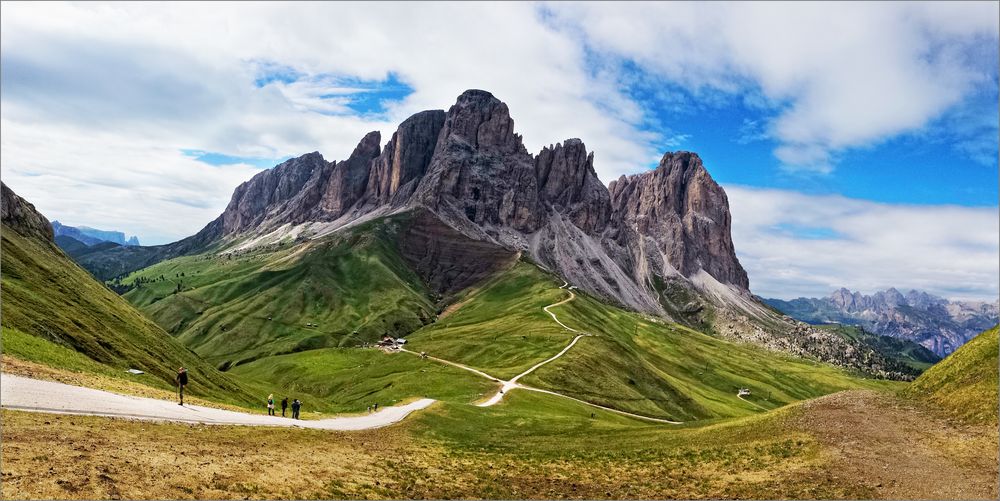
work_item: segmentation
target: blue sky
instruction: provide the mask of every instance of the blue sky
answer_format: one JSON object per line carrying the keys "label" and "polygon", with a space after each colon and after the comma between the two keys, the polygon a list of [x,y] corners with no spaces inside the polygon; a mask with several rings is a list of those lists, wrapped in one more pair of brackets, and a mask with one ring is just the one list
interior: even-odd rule
{"label": "blue sky", "polygon": [[998,4],[989,2],[853,3],[555,3],[295,4],[117,4],[114,10],[95,4],[2,4],[0,118],[3,180],[54,220],[137,234],[143,242],[165,243],[194,233],[223,210],[234,188],[262,169],[307,152],[319,151],[329,160],[344,159],[367,131],[380,130],[385,140],[408,115],[426,109],[445,109],[467,88],[487,89],[506,102],[530,152],[571,137],[580,137],[595,154],[595,167],[603,181],[653,168],[666,150],[694,150],[730,195],[737,253],[750,274],[753,292],[770,296],[821,295],[842,286],[864,290],[916,287],[951,297],[987,299],[997,295],[998,243],[997,88]]}

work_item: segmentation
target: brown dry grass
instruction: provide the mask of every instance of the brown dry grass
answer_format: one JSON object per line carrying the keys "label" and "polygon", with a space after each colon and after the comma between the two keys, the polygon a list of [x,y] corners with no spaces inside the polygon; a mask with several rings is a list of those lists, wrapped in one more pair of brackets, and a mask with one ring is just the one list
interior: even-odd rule
{"label": "brown dry grass", "polygon": [[852,481],[871,490],[873,497],[893,499],[998,499],[998,430],[995,426],[973,425],[950,419],[940,410],[888,394],[872,391],[850,391],[839,393],[804,403],[800,417],[794,425],[810,433],[823,445],[825,469],[810,472],[805,476],[815,483]]}
{"label": "brown dry grass", "polygon": [[[809,448],[781,442],[762,446],[734,456],[717,450],[703,455],[697,451],[653,452],[643,457],[520,457],[514,454],[453,451],[436,444],[415,441],[406,424],[384,429],[350,433],[304,430],[147,423],[110,418],[40,414],[4,410],[3,415],[3,499],[230,498],[539,498],[774,497],[804,493],[808,486],[787,484],[780,479],[811,464]],[[827,496],[850,493],[837,486],[820,491]],[[789,458],[788,445],[801,450]]]}
{"label": "brown dry grass", "polygon": [[2,498],[7,499],[210,498],[673,498],[996,498],[996,432],[949,422],[937,413],[885,394],[853,390],[807,403],[784,418],[773,440],[755,443],[655,446],[625,453],[576,450],[568,443],[566,453],[520,454],[511,452],[451,449],[416,432],[420,420],[409,420],[387,429],[355,432],[146,423],[117,419],[2,411]]}

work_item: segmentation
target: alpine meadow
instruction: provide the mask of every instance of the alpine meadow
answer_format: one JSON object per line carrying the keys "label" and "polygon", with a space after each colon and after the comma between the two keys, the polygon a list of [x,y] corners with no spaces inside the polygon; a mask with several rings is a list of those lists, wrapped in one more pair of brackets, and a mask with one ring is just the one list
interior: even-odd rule
{"label": "alpine meadow", "polygon": [[847,3],[527,2],[470,3],[3,3],[2,8],[0,334],[0,498],[25,499],[994,499],[998,498],[1000,228],[997,123],[1000,2]]}

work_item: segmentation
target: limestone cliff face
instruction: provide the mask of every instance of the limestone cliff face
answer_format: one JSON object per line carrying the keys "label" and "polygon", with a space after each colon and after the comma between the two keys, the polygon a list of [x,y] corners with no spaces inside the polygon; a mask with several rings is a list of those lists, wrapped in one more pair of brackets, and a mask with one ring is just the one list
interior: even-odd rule
{"label": "limestone cliff face", "polygon": [[711,177],[696,154],[689,152],[666,153],[655,170],[627,177],[623,176],[609,185],[613,225],[622,230],[631,230],[635,232],[621,231],[614,236],[623,246],[638,245],[633,236],[650,237],[655,243],[655,248],[665,259],[670,266],[684,276],[690,276],[702,269],[722,283],[735,285],[743,289],[749,289],[748,276],[736,257],[731,235],[731,218],[727,196],[724,191]]}
{"label": "limestone cliff face", "polygon": [[472,90],[464,92],[447,113],[427,173],[418,185],[414,201],[445,214],[453,220],[463,217],[473,224],[484,226],[507,227],[524,232],[534,231],[538,224],[538,191],[533,158],[525,149],[519,136],[513,132],[513,123],[506,105],[485,91]]}
{"label": "limestone cliff face", "polygon": [[14,230],[24,236],[37,238],[51,242],[54,238],[52,226],[47,219],[38,212],[33,205],[19,196],[0,181],[0,219],[4,226]]}
{"label": "limestone cliff face", "polygon": [[273,224],[275,216],[283,215],[285,219],[294,220],[297,213],[295,208],[307,205],[318,204],[325,190],[325,182],[328,175],[328,164],[317,151],[284,162],[273,168],[260,173],[236,188],[229,204],[221,216],[221,235],[226,236],[245,232]]}
{"label": "limestone cliff face", "polygon": [[578,139],[570,139],[552,146],[544,148],[535,159],[535,168],[539,192],[539,198],[542,203],[547,204],[556,212],[565,214],[578,227],[588,234],[598,234],[605,229],[609,221],[611,210],[609,192],[598,178],[594,169],[594,152],[588,153],[583,142]]}
{"label": "limestone cliff face", "polygon": [[321,199],[313,215],[319,220],[332,220],[341,216],[356,202],[361,199],[368,184],[372,162],[380,154],[380,134],[377,130],[368,133],[361,141],[347,160],[338,163],[332,168]]}
{"label": "limestone cliff face", "polygon": [[405,202],[413,193],[417,184],[426,172],[434,152],[446,115],[443,110],[431,110],[415,114],[403,122],[386,145],[379,157],[374,160],[365,192],[365,206],[374,207],[386,204]]}

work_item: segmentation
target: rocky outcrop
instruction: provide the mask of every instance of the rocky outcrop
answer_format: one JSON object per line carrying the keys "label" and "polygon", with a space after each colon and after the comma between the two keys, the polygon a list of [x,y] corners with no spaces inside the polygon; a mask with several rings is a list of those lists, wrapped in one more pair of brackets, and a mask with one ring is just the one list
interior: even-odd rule
{"label": "rocky outcrop", "polygon": [[841,323],[861,326],[874,333],[917,342],[942,357],[947,355],[978,334],[1000,322],[1000,303],[952,301],[920,291],[912,290],[905,294],[893,288],[867,295],[841,288],[825,298],[800,298],[789,301],[766,299],[767,303],[779,310],[797,319],[812,323]]}
{"label": "rocky outcrop", "polygon": [[64,225],[57,220],[53,220],[51,224],[55,237],[64,236],[75,240],[78,242],[89,246],[97,244],[105,240],[86,234],[78,228],[70,226]]}
{"label": "rocky outcrop", "polygon": [[260,173],[236,188],[229,204],[221,216],[221,235],[226,236],[258,229],[272,225],[275,218],[270,216],[280,215],[279,220],[303,220],[321,200],[326,188],[325,181],[329,174],[329,165],[317,151],[284,162],[273,168]]}
{"label": "rocky outcrop", "polygon": [[338,163],[333,167],[315,214],[317,220],[333,220],[343,215],[355,203],[362,198],[368,183],[372,161],[380,152],[380,134],[377,130],[368,133],[358,145],[347,160]]}
{"label": "rocky outcrop", "polygon": [[28,202],[9,189],[4,183],[0,182],[0,220],[5,227],[13,230],[26,237],[38,238],[52,243],[54,237],[53,229],[48,220],[35,209],[34,205]]}
{"label": "rocky outcrop", "polygon": [[594,154],[587,152],[586,147],[582,141],[574,138],[543,149],[535,159],[535,166],[540,202],[549,206],[557,213],[564,214],[579,228],[589,234],[598,234],[604,230],[607,225],[611,213],[609,192],[598,178],[594,169]]}
{"label": "rocky outcrop", "polygon": [[424,175],[434,153],[436,144],[446,116],[444,110],[431,110],[415,114],[401,124],[379,156],[372,165],[365,195],[365,205],[371,208],[387,204],[398,204],[406,201],[416,188],[416,184]]}
{"label": "rocky outcrop", "polygon": [[418,209],[413,211],[405,229],[400,235],[398,243],[402,256],[428,286],[438,294],[449,295],[470,287],[501,270],[515,264],[518,254],[495,244],[472,239],[457,231],[426,210]]}
{"label": "rocky outcrop", "polygon": [[104,242],[110,242],[124,246],[136,246],[140,245],[138,238],[135,235],[127,239],[124,233],[119,231],[110,231],[91,228],[86,226],[74,227],[62,224],[58,221],[52,221],[51,223],[55,236],[67,236],[87,245],[94,245]]}
{"label": "rocky outcrop", "polygon": [[538,191],[533,158],[525,149],[519,136],[513,132],[513,123],[506,105],[485,91],[471,90],[463,93],[448,111],[427,173],[418,185],[413,202],[426,206],[458,224],[462,218],[480,227],[503,227],[522,232],[533,232],[538,226]]}
{"label": "rocky outcrop", "polygon": [[[671,269],[664,270],[668,276],[673,270],[688,278],[702,269],[720,282],[734,285],[742,289],[749,289],[749,279],[736,257],[731,235],[731,219],[726,193],[711,177],[696,154],[689,152],[666,153],[655,170],[627,177],[623,176],[609,185],[613,224],[617,230],[614,238],[622,247],[633,248],[641,255],[659,254]],[[655,243],[648,249],[643,249],[646,238]],[[633,256],[636,261],[642,260],[640,256]]]}

